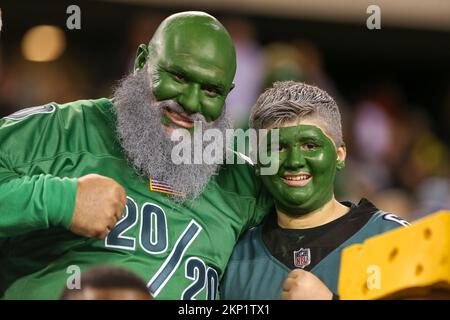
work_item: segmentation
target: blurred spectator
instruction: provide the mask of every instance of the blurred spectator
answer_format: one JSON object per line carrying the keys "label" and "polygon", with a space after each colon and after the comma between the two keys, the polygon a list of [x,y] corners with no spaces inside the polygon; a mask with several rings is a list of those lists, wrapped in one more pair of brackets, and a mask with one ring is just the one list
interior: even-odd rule
{"label": "blurred spectator", "polygon": [[416,191],[416,196],[418,200],[418,206],[414,211],[414,215],[420,218],[425,216],[431,213],[441,210],[450,210],[450,181],[448,178],[438,177],[429,177],[422,182],[418,187]]}
{"label": "blurred spectator", "polygon": [[436,211],[445,209],[450,210],[450,151],[448,145],[445,145],[435,134],[432,130],[431,121],[426,113],[418,109],[410,114],[409,120],[410,136],[410,148],[406,154],[408,155],[399,167],[399,177],[405,189],[410,190],[415,194],[417,201],[417,207],[414,211],[416,216],[421,217],[425,215]]}
{"label": "blurred spectator", "polygon": [[401,89],[393,83],[382,83],[373,87],[368,95],[356,104],[356,109],[352,117],[352,135],[345,178],[339,178],[337,183],[346,187],[345,195],[352,199],[357,198],[364,194],[371,198],[377,206],[384,210],[393,212],[410,221],[439,210],[450,209],[449,164],[449,148],[434,134],[428,114],[424,112],[425,108],[415,108],[406,104]]}
{"label": "blurred spectator", "polygon": [[252,107],[260,93],[262,86],[264,63],[264,58],[262,50],[256,39],[256,33],[252,24],[244,19],[235,18],[233,19],[224,20],[224,25],[229,32],[235,44],[237,63],[237,68],[234,81],[235,87],[230,93],[227,98],[227,111],[233,122],[235,128],[247,128],[250,108]]}
{"label": "blurred spectator", "polygon": [[399,162],[405,153],[408,142],[405,131],[405,116],[402,112],[404,103],[401,91],[394,85],[390,83],[385,83],[370,88],[369,94],[359,100],[356,104],[356,109],[352,115],[351,120],[346,124],[352,126],[350,131],[352,135],[350,142],[347,146],[349,151],[349,169],[353,170],[347,177],[353,180],[360,180],[355,185],[364,185],[363,189],[371,199],[376,192],[396,186],[394,182],[393,169]]}
{"label": "blurred spectator", "polygon": [[386,165],[386,159],[389,147],[392,140],[392,135],[390,119],[388,115],[382,109],[379,105],[372,101],[363,101],[358,106],[351,123],[353,127],[352,134],[352,140],[354,144],[353,152],[349,153],[349,162],[356,161],[350,167],[358,173],[352,178],[359,178],[369,195],[381,189],[386,188],[390,185],[391,179],[389,169]]}
{"label": "blurred spectator", "polygon": [[273,82],[277,81],[290,80],[303,82],[320,87],[332,95],[342,110],[345,112],[346,104],[331,79],[324,70],[321,51],[312,43],[304,40],[298,40],[288,43],[279,42],[270,44],[265,47],[266,53],[265,80],[264,87],[269,87]]}
{"label": "blurred spectator", "polygon": [[128,270],[122,268],[110,266],[99,266],[82,273],[80,282],[81,284],[81,289],[71,289],[65,288],[61,295],[61,300],[149,300],[153,299],[144,281],[134,273]]}
{"label": "blurred spectator", "polygon": [[270,87],[275,82],[289,80],[309,83],[307,78],[306,71],[307,67],[305,65],[307,62],[298,48],[293,45],[286,43],[271,43],[265,47],[266,57],[264,83],[264,87]]}
{"label": "blurred spectator", "polygon": [[407,192],[401,189],[387,189],[379,192],[371,199],[376,206],[384,211],[388,212],[393,213],[406,220],[411,222],[417,218],[414,213],[415,208],[414,203],[414,198]]}

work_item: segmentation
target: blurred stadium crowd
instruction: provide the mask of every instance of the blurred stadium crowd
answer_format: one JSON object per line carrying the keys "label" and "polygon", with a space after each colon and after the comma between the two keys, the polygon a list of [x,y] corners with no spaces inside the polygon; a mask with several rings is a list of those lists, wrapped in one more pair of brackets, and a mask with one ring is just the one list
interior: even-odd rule
{"label": "blurred stadium crowd", "polygon": [[[365,78],[354,79],[341,91],[337,73],[330,74],[328,70],[336,60],[327,60],[327,51],[319,47],[312,38],[304,39],[300,28],[291,39],[278,40],[262,36],[262,32],[250,17],[227,15],[221,18],[236,44],[238,64],[235,86],[227,101],[227,107],[236,127],[246,127],[249,110],[263,89],[275,81],[290,79],[316,85],[324,89],[337,99],[344,116],[344,137],[348,152],[348,159],[344,172],[338,176],[337,199],[357,201],[360,197],[366,197],[384,210],[393,212],[406,219],[412,221],[441,209],[450,209],[450,151],[449,147],[450,97],[450,77],[442,84],[443,94],[430,100],[429,105],[423,99],[411,100],[402,83],[387,76],[378,80],[371,79],[368,73]],[[13,27],[17,15],[3,8],[3,28],[0,47],[0,116],[5,116],[19,109],[52,101],[63,103],[75,100],[109,96],[116,81],[131,70],[136,48],[141,43],[147,43],[153,32],[165,15],[153,9],[140,10],[127,17],[127,27],[119,34],[105,32],[89,34],[89,24],[79,32],[64,30],[66,14],[57,20],[66,37],[59,40],[62,47],[60,56],[51,61],[35,62],[26,58],[26,45],[22,37],[31,26],[18,23],[19,27]],[[429,79],[418,77],[419,87],[426,91]],[[43,15],[36,24],[50,24]],[[110,22],[106,18],[96,23],[101,24]],[[90,43],[97,43],[90,52]],[[25,10],[18,5],[16,10]]]}

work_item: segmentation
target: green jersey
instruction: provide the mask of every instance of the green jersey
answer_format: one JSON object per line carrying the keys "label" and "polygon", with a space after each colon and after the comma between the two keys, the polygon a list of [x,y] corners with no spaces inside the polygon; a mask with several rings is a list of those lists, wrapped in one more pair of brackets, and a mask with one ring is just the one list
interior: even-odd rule
{"label": "green jersey", "polygon": [[[109,264],[127,268],[141,276],[148,284],[149,291],[158,299],[215,299],[217,287],[238,237],[247,229],[259,223],[270,208],[271,203],[247,165],[224,165],[217,175],[212,177],[201,196],[191,203],[179,205],[171,202],[163,187],[150,189],[149,180],[139,177],[125,157],[116,136],[115,127],[115,109],[110,99],[79,101],[61,105],[55,103],[22,110],[0,120],[0,295],[7,299],[56,299],[70,280],[75,265],[82,271],[99,264]],[[67,230],[74,210],[77,187],[77,177],[93,173],[113,178],[125,188],[127,195],[125,215],[111,231],[104,241],[78,236]]]}

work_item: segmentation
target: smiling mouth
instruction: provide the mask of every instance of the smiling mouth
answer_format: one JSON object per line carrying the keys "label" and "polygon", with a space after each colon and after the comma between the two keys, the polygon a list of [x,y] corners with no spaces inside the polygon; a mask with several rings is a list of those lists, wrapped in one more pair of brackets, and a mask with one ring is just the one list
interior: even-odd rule
{"label": "smiling mouth", "polygon": [[176,125],[183,128],[189,129],[193,127],[194,127],[194,123],[190,120],[187,114],[183,114],[174,112],[167,109],[164,109],[164,113],[169,120]]}
{"label": "smiling mouth", "polygon": [[290,186],[297,187],[301,187],[306,185],[312,180],[312,176],[308,173],[299,173],[295,174],[286,174],[282,177],[282,181],[286,184]]}

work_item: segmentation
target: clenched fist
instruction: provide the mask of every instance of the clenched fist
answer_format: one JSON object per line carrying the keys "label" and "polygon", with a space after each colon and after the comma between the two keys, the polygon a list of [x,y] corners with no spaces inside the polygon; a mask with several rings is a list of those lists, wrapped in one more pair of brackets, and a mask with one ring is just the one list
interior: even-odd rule
{"label": "clenched fist", "polygon": [[333,296],[332,292],[328,289],[324,283],[312,273],[305,271],[301,269],[295,269],[289,273],[287,278],[283,284],[282,299],[287,300],[331,300]]}
{"label": "clenched fist", "polygon": [[100,239],[105,238],[110,230],[114,227],[116,223],[122,216],[124,208],[126,204],[126,194],[124,188],[114,180],[110,178],[95,174],[88,174],[78,179],[78,185],[74,212],[69,229],[76,234],[87,237],[94,237]]}

